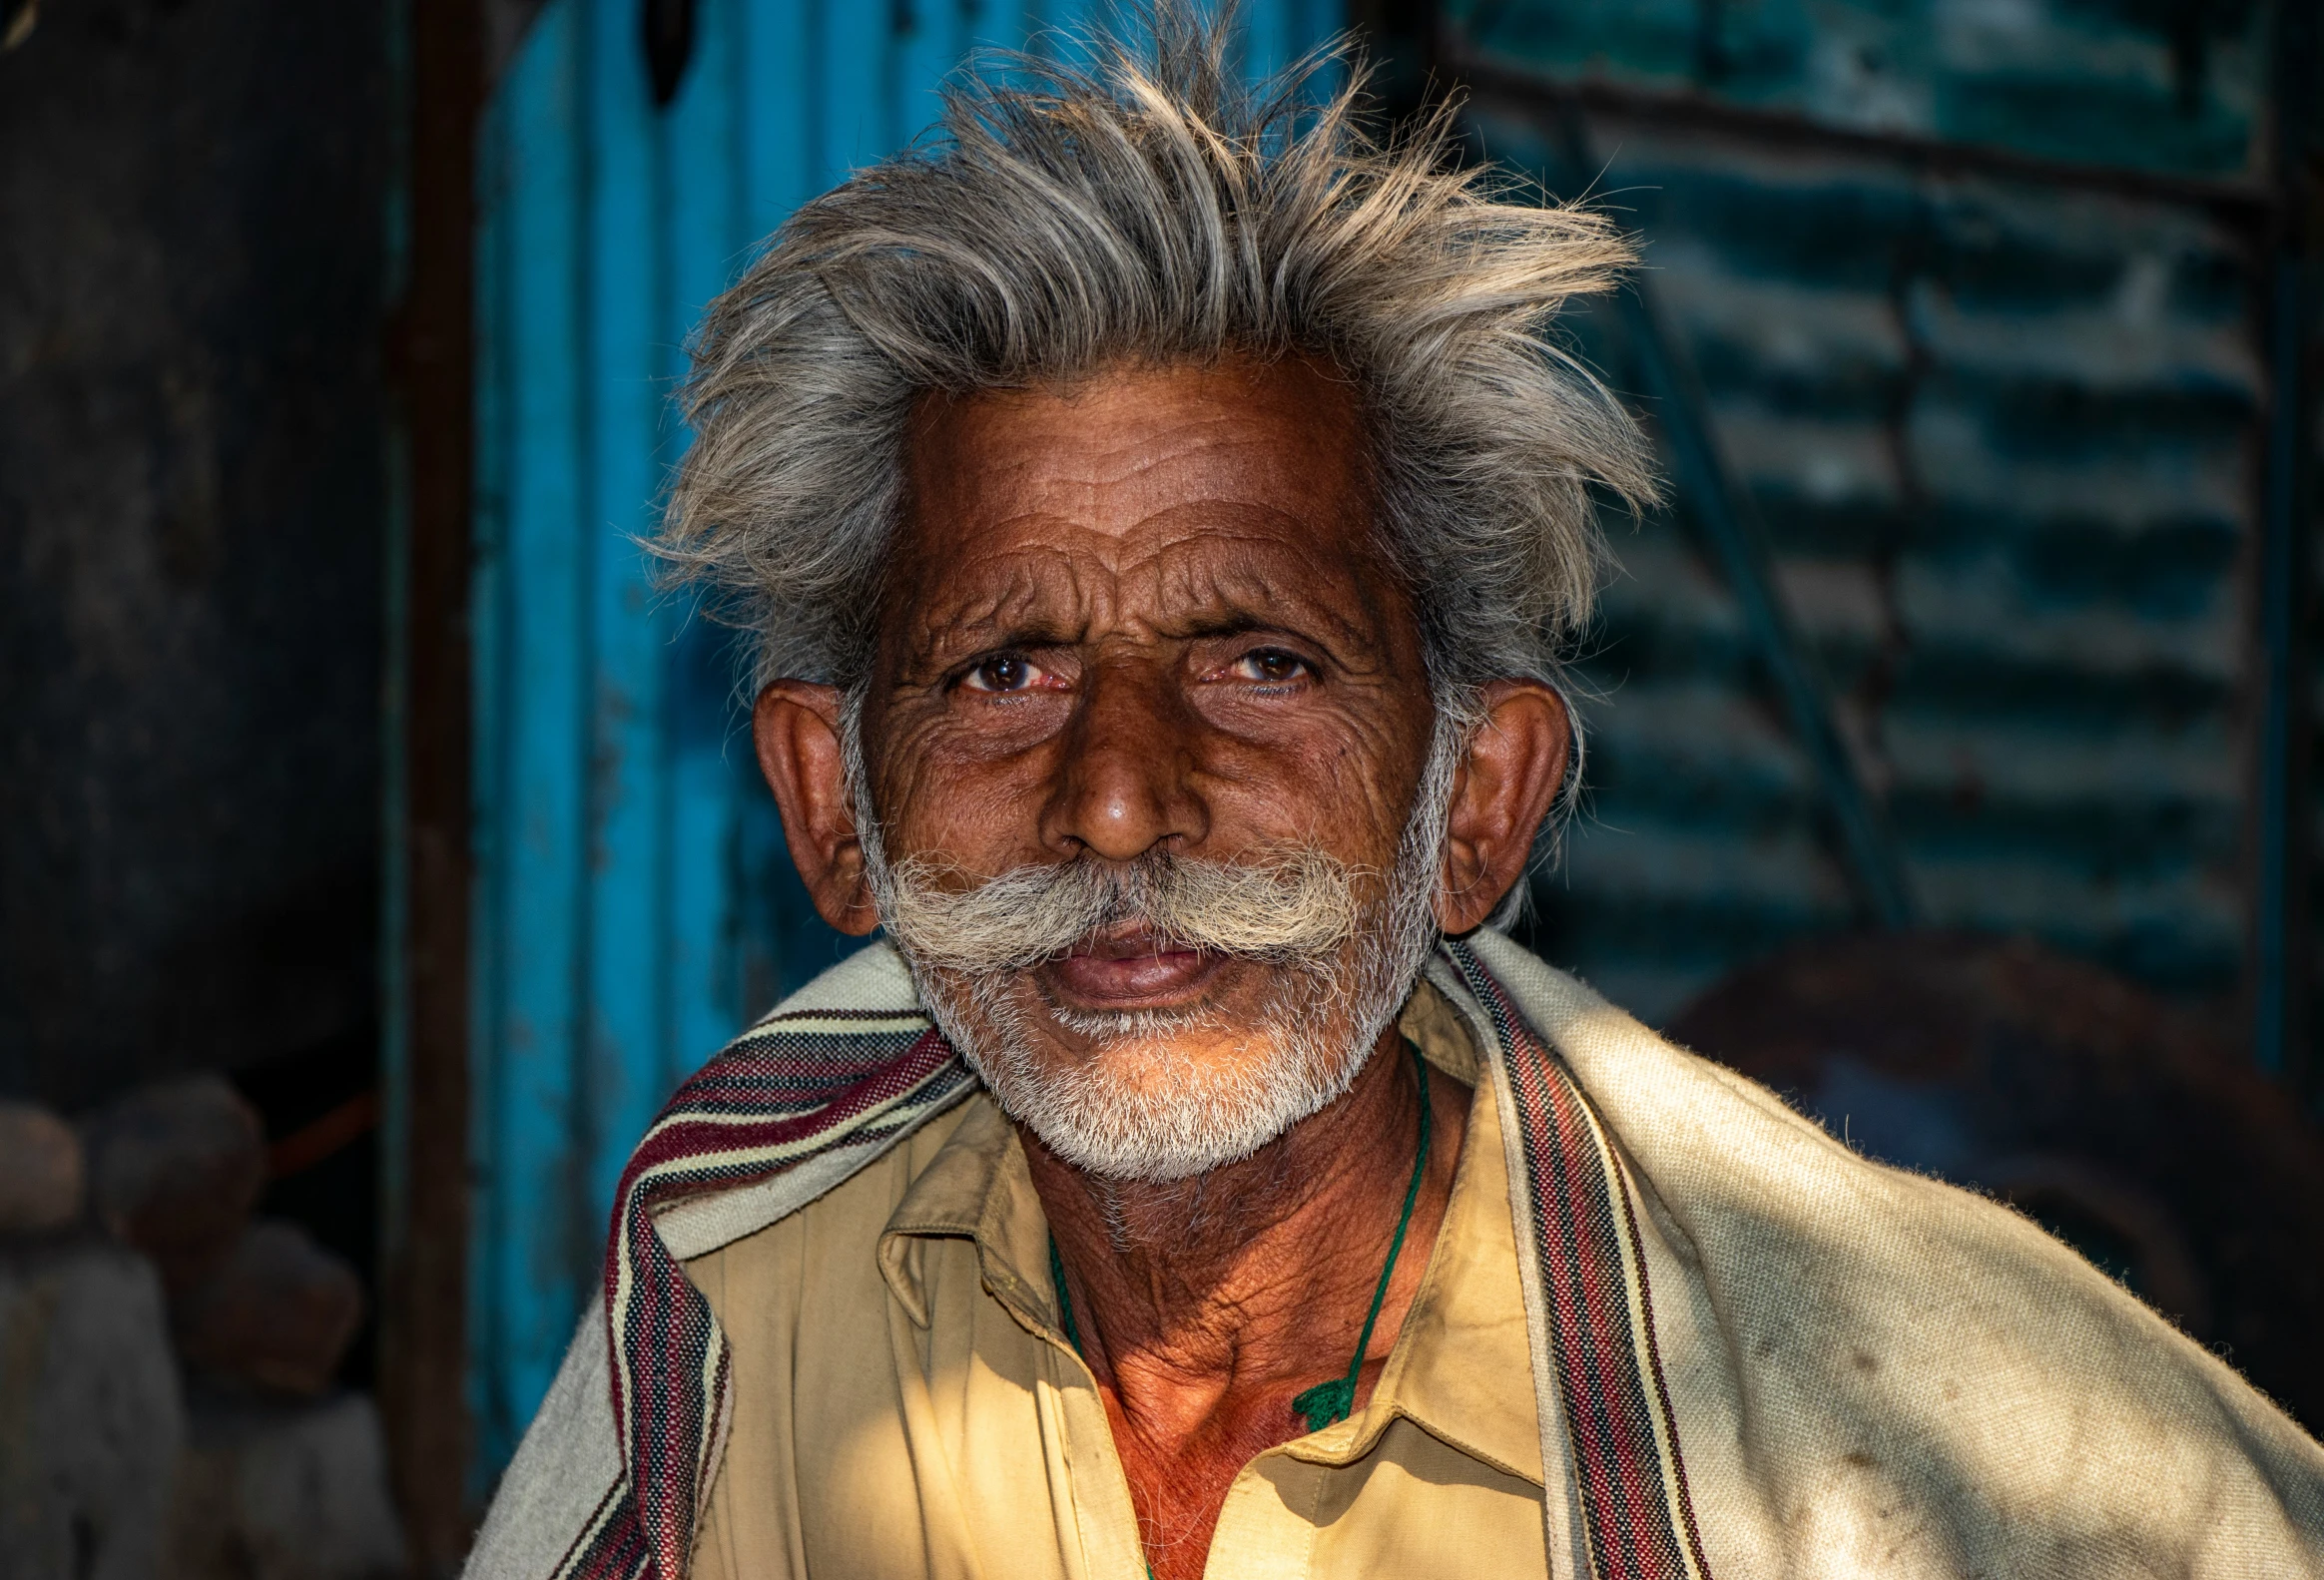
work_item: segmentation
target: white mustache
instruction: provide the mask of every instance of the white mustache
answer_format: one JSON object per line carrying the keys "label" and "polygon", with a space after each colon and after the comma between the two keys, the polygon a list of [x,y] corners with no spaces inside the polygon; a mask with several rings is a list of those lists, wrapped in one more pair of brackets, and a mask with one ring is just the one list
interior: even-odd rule
{"label": "white mustache", "polygon": [[1021,866],[956,890],[946,886],[958,869],[926,858],[906,857],[875,878],[883,923],[906,954],[922,967],[976,975],[1030,967],[1065,954],[1106,929],[1134,922],[1176,946],[1276,963],[1322,962],[1336,954],[1366,921],[1365,879],[1370,873],[1314,848],[1300,847],[1229,863],[1154,852],[1124,864],[1083,857],[1058,863]]}

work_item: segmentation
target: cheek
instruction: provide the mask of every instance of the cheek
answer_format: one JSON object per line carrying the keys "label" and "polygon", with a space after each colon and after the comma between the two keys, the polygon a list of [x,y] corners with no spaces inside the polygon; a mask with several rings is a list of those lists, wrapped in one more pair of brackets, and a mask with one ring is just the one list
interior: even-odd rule
{"label": "cheek", "polygon": [[1214,733],[1202,765],[1210,782],[1215,843],[1229,845],[1288,839],[1314,843],[1345,860],[1384,867],[1394,857],[1419,778],[1423,753],[1412,750],[1394,721],[1335,711],[1261,734]]}
{"label": "cheek", "polygon": [[952,859],[976,871],[998,871],[1028,858],[1028,847],[1037,844],[1037,815],[1050,775],[1049,752],[967,735],[934,710],[891,718],[874,777],[891,856],[915,854]]}

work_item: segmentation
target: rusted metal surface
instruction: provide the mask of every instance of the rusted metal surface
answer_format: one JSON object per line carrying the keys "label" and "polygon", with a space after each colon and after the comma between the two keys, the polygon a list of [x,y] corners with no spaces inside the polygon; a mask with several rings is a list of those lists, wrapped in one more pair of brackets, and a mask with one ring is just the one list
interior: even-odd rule
{"label": "rusted metal surface", "polygon": [[[1450,7],[1441,58],[1476,72],[1471,120],[1481,151],[1535,173],[1552,193],[1591,192],[1637,229],[1673,340],[1700,372],[1710,424],[1767,528],[1777,585],[1833,687],[1850,756],[1896,834],[1910,886],[1935,924],[2037,935],[2185,1001],[2225,1005],[2247,991],[2253,908],[2253,602],[2271,390],[2259,279],[2274,209],[2250,86],[2266,71],[2212,36],[2201,61],[2125,17],[2112,54],[2063,47],[2101,23],[2026,7],[2054,112],[2040,126],[1949,119],[1979,66],[1912,6],[1881,71],[1926,115],[1858,116],[1813,72],[1862,17],[1842,6],[1800,50],[1765,55],[1746,85],[1699,59],[1623,52],[1611,10],[1553,0]],[[1622,565],[1590,663],[1593,790],[1561,871],[1538,886],[1541,945],[1654,1019],[1722,972],[1797,937],[1845,928],[1857,907],[1817,806],[1817,783],[1726,581],[1706,567],[1686,498],[1672,515],[1614,531]],[[1581,342],[1653,422],[1668,407],[1602,310],[1576,324]],[[1578,182],[1564,168],[1562,123],[1578,113],[1602,164]],[[2137,82],[2164,118],[2126,143],[2108,132]],[[2233,36],[2265,43],[2255,14]]]}
{"label": "rusted metal surface", "polygon": [[377,0],[288,10],[252,0],[181,6],[52,4],[0,64],[0,1091],[78,1110],[146,1079],[283,1060],[355,1065],[371,1057],[376,1014],[378,598],[384,487],[379,356],[387,20]]}
{"label": "rusted metal surface", "polygon": [[2149,7],[2040,0],[1974,6],[1927,0],[1766,0],[1747,6],[1684,0],[1449,0],[1441,13],[1452,30],[1489,56],[1567,79],[1590,79],[1806,121],[1862,135],[1883,135],[2167,176],[2221,179],[2265,168],[2270,7],[2253,0]]}
{"label": "rusted metal surface", "polygon": [[[1866,779],[1883,795],[1926,915],[1941,924],[2036,933],[2183,995],[2231,994],[2242,968],[2246,654],[2240,572],[2252,538],[2262,379],[2248,324],[2248,240],[2184,208],[1965,179],[1936,183],[1851,161],[1708,150],[1611,124],[1598,137],[1623,153],[1602,181],[1635,207],[1662,292],[1702,368],[1712,413],[1770,528],[1779,580],[1839,691],[1842,717]],[[1849,917],[1841,879],[1813,826],[1804,762],[1761,701],[1733,601],[1665,520],[1616,541],[1628,574],[1614,585],[1597,661],[1597,790],[1564,886],[1549,892],[1568,956],[1656,1014],[1722,966]]]}
{"label": "rusted metal surface", "polygon": [[2119,977],[2032,943],[1930,933],[1899,933],[1805,944],[1722,980],[1671,1022],[1672,1036],[1776,1089],[1866,1155],[1996,1194],[2044,1224],[2232,1363],[2314,1430],[2324,1419],[2324,1139],[2287,1094],[2233,1054],[2238,1027],[2181,1011]]}
{"label": "rusted metal surface", "polygon": [[1649,120],[1668,131],[1683,130],[1709,140],[1812,152],[1864,155],[1890,160],[1933,175],[1999,177],[2182,203],[2252,224],[2277,202],[2277,193],[2251,171],[2190,175],[2103,162],[2089,151],[2067,158],[2039,155],[2002,144],[1959,143],[1903,129],[1856,126],[1821,118],[1800,109],[1742,104],[1688,87],[1672,87],[1627,76],[1565,76],[1541,66],[1515,63],[1456,37],[1445,41],[1449,54],[1436,64],[1447,77],[1491,95],[1523,97],[1548,91],[1590,113]]}
{"label": "rusted metal surface", "polygon": [[[1642,273],[1623,282],[1610,304],[1624,359],[1641,380],[1688,516],[1699,530],[1703,555],[1717,570],[1740,615],[1756,662],[1793,741],[1809,765],[1835,847],[1865,915],[1880,926],[1904,927],[1918,920],[1918,904],[1884,811],[1871,797],[1836,718],[1830,685],[1774,577],[1774,559],[1753,495],[1739,483],[1721,444],[1704,386],[1662,307],[1658,282]],[[1599,166],[1580,116],[1568,105],[1555,115],[1563,182],[1572,190],[1584,189]]]}

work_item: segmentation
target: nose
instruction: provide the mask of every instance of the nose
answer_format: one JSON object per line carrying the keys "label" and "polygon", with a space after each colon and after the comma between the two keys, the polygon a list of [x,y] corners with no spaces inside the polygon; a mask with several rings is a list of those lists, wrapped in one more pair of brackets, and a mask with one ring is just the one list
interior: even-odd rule
{"label": "nose", "polygon": [[1199,844],[1208,828],[1208,811],[1192,784],[1195,720],[1162,664],[1119,660],[1089,667],[1073,718],[1059,739],[1059,755],[1039,830],[1044,845],[1065,855],[1089,854],[1125,862],[1165,844]]}

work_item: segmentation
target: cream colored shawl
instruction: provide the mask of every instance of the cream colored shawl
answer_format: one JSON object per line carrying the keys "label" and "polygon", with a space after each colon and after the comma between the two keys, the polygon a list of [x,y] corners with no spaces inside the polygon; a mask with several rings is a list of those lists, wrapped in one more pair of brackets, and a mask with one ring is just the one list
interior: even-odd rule
{"label": "cream colored shawl", "polygon": [[[1626,1179],[1652,1297],[1652,1334],[1706,1568],[1720,1579],[1846,1577],[2324,1576],[2324,1450],[2233,1372],[2030,1221],[1995,1202],[1861,1158],[1764,1089],[1667,1041],[1489,930],[1468,945],[1573,1080]],[[472,1580],[540,1580],[573,1570],[574,1548],[622,1477],[603,1317],[592,1311],[505,1478],[467,1568]],[[806,1205],[895,1138],[891,1135],[761,1184],[692,1202],[655,1220],[672,1257],[694,1258]],[[878,944],[822,976],[780,1010],[911,1013],[909,977]],[[1549,1501],[1550,1549],[1560,1576],[1590,1574],[1578,1489],[1554,1390],[1541,1394]],[[1489,1047],[1490,1014],[1443,956],[1429,974]]]}

